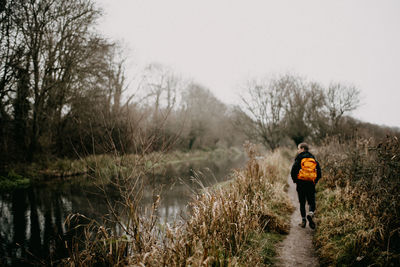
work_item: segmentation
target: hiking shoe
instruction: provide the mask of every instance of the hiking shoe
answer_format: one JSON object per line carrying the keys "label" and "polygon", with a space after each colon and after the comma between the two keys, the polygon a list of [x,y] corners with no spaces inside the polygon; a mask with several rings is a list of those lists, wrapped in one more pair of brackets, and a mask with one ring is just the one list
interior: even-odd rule
{"label": "hiking shoe", "polygon": [[301,226],[303,228],[307,227],[306,226],[306,220],[302,220],[302,222],[298,225]]}
{"label": "hiking shoe", "polygon": [[315,224],[311,215],[307,215],[307,220],[309,221],[309,225],[311,229],[315,229]]}

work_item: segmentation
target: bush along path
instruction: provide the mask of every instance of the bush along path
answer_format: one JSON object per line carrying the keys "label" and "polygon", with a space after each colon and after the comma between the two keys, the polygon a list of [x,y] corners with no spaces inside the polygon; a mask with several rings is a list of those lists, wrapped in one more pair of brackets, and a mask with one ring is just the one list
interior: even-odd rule
{"label": "bush along path", "polygon": [[278,245],[279,259],[278,266],[311,266],[319,266],[318,259],[315,254],[315,251],[312,242],[313,231],[309,226],[307,221],[307,228],[303,228],[298,224],[301,222],[301,218],[297,196],[296,187],[289,175],[288,180],[289,187],[288,194],[294,207],[296,207],[295,211],[291,214],[290,231],[286,238]]}
{"label": "bush along path", "polygon": [[318,150],[318,157],[324,165],[324,174],[317,192],[317,208],[318,212],[317,221],[318,226],[314,236],[314,242],[322,266],[400,266],[400,144],[400,140],[394,136],[388,136],[384,139],[380,140],[358,138],[344,142],[333,139]]}

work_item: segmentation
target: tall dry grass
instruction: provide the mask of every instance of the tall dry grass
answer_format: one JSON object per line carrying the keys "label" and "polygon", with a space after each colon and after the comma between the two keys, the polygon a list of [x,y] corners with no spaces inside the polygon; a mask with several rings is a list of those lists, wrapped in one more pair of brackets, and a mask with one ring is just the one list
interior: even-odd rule
{"label": "tall dry grass", "polygon": [[263,247],[259,237],[265,232],[284,234],[289,231],[289,215],[293,208],[285,192],[289,164],[288,160],[277,152],[262,158],[258,157],[253,145],[247,144],[246,149],[249,156],[249,160],[245,168],[233,172],[233,182],[220,187],[205,188],[193,200],[189,205],[189,213],[185,221],[171,225],[159,225],[156,216],[157,200],[148,214],[143,214],[138,205],[137,199],[126,197],[123,206],[128,208],[127,220],[117,222],[121,230],[119,234],[108,229],[105,225],[92,222],[84,227],[79,227],[79,216],[71,217],[68,222],[75,225],[74,230],[80,231],[81,242],[69,242],[70,257],[64,261],[64,265],[77,266],[108,265],[119,266],[127,265],[140,266],[247,266],[252,265],[259,266],[269,261],[262,252]]}
{"label": "tall dry grass", "polygon": [[343,144],[334,139],[319,150],[320,161],[323,165],[324,174],[320,184],[320,191],[317,196],[318,210],[318,227],[314,238],[322,265],[333,266],[400,266],[400,141],[395,137],[388,137],[385,141],[377,142],[372,140],[358,139],[350,143]]}

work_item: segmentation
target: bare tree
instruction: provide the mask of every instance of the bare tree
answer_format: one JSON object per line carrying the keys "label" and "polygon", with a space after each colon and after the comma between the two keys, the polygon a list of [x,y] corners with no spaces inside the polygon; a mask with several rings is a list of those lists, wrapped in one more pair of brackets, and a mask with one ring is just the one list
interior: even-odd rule
{"label": "bare tree", "polygon": [[35,0],[29,1],[17,0],[3,3],[0,15],[1,42],[0,65],[1,76],[0,81],[0,110],[3,118],[13,118],[14,129],[19,133],[15,137],[16,143],[22,144],[22,149],[27,151],[21,155],[28,155],[28,159],[32,159],[35,153],[44,146],[53,145],[53,137],[58,135],[63,126],[63,117],[77,80],[84,77],[80,72],[81,60],[90,56],[86,48],[92,36],[89,29],[99,14],[91,0],[75,0],[71,1],[61,0]]}
{"label": "bare tree", "polygon": [[137,102],[143,117],[143,119],[140,127],[146,134],[152,138],[152,150],[162,150],[165,144],[171,145],[171,142],[175,142],[175,141],[180,133],[180,129],[172,119],[177,117],[175,116],[179,94],[185,85],[186,81],[184,80],[171,69],[160,64],[154,63],[145,67],[141,76],[139,84],[139,88],[137,96],[138,98]]}
{"label": "bare tree", "polygon": [[288,105],[285,113],[286,133],[297,145],[302,142],[308,137],[312,138],[314,142],[318,142],[327,136],[337,134],[341,132],[342,128],[341,122],[344,115],[349,112],[357,108],[359,104],[359,91],[353,86],[348,86],[338,83],[331,84],[325,91],[322,86],[315,82],[305,82],[302,78],[291,76],[284,76],[279,81],[287,86],[281,86],[286,88],[287,102]]}
{"label": "bare tree", "polygon": [[285,102],[285,112],[283,120],[284,128],[283,134],[286,134],[296,145],[304,141],[310,134],[311,129],[307,119],[308,110],[312,105],[309,104],[311,100],[310,97],[310,93],[308,89],[308,84],[302,77],[291,74],[285,74],[275,80],[275,86],[284,92]]}
{"label": "bare tree", "polygon": [[[13,143],[19,148],[23,148],[26,144],[25,135],[27,125],[25,119],[27,108],[26,104],[28,95],[26,91],[27,81],[24,61],[23,46],[16,40],[19,33],[16,21],[12,18],[16,15],[11,1],[5,2],[0,2],[0,94],[0,142],[1,160],[4,153],[7,158],[13,157],[13,154],[21,152],[13,150]],[[11,132],[15,132],[14,138],[11,138]],[[17,81],[19,76],[22,81]]]}
{"label": "bare tree", "polygon": [[144,98],[148,101],[149,105],[153,107],[153,118],[155,121],[159,120],[160,112],[163,111],[169,113],[175,105],[177,101],[177,97],[178,93],[181,89],[182,85],[182,81],[171,69],[166,67],[159,64],[154,63],[149,65],[145,68],[142,86],[142,90],[145,91],[145,96]]}
{"label": "bare tree", "polygon": [[247,94],[241,96],[243,106],[242,110],[251,118],[252,122],[251,127],[252,127],[252,131],[264,145],[272,149],[279,147],[280,143],[284,136],[283,133],[283,126],[282,122],[285,114],[285,108],[287,99],[285,95],[285,91],[278,79],[264,79],[258,80],[251,80],[246,84],[247,90]]}
{"label": "bare tree", "polygon": [[360,91],[356,87],[352,86],[345,85],[340,83],[331,83],[325,92],[325,106],[328,118],[330,122],[331,132],[334,133],[338,131],[340,127],[341,120],[344,114],[348,113],[354,110],[359,106],[360,102]]}
{"label": "bare tree", "polygon": [[187,148],[190,149],[197,147],[206,147],[204,146],[214,147],[221,138],[222,135],[220,131],[221,129],[223,118],[225,118],[227,108],[225,104],[224,104],[213,95],[210,90],[203,86],[195,83],[191,83],[184,92],[182,98],[182,116],[185,120],[185,130],[183,134],[183,139],[187,140]]}
{"label": "bare tree", "polygon": [[[73,1],[57,0],[45,0],[41,1],[14,1],[12,19],[16,24],[14,42],[20,43],[24,49],[22,62],[26,62],[21,66],[18,89],[21,93],[14,107],[21,107],[25,101],[31,102],[30,111],[32,115],[30,123],[31,126],[29,140],[28,156],[31,160],[36,151],[40,149],[39,138],[51,129],[52,125],[59,124],[72,81],[73,75],[81,58],[82,47],[87,43],[88,33],[88,28],[94,21],[98,13],[90,1],[77,0]],[[29,93],[22,92],[29,89]]]}
{"label": "bare tree", "polygon": [[310,137],[314,142],[318,142],[322,140],[327,136],[329,128],[329,124],[326,117],[325,106],[325,96],[323,88],[319,83],[315,82],[310,82],[307,87],[308,87],[308,101],[306,109],[306,121],[310,131]]}

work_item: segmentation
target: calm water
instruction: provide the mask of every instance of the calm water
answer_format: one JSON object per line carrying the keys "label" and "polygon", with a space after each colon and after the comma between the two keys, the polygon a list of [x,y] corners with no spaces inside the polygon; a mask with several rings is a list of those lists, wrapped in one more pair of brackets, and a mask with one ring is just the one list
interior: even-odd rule
{"label": "calm water", "polygon": [[[60,182],[44,186],[18,190],[0,195],[0,265],[10,265],[19,266],[24,265],[57,263],[57,259],[67,256],[63,241],[66,231],[64,223],[66,217],[72,213],[79,213],[91,218],[100,220],[108,211],[104,196],[95,186],[91,185],[89,178],[74,178],[74,182]],[[154,194],[159,193],[159,188],[162,186],[160,206],[158,212],[161,222],[179,220],[195,190],[199,188],[198,183],[192,181],[191,177],[196,173],[201,172],[200,180],[206,187],[228,179],[232,168],[241,167],[245,161],[244,155],[235,158],[231,158],[194,161],[168,167],[165,174],[146,178],[151,182],[144,187],[142,206],[150,206],[154,198]],[[110,192],[115,198],[117,194]]]}

